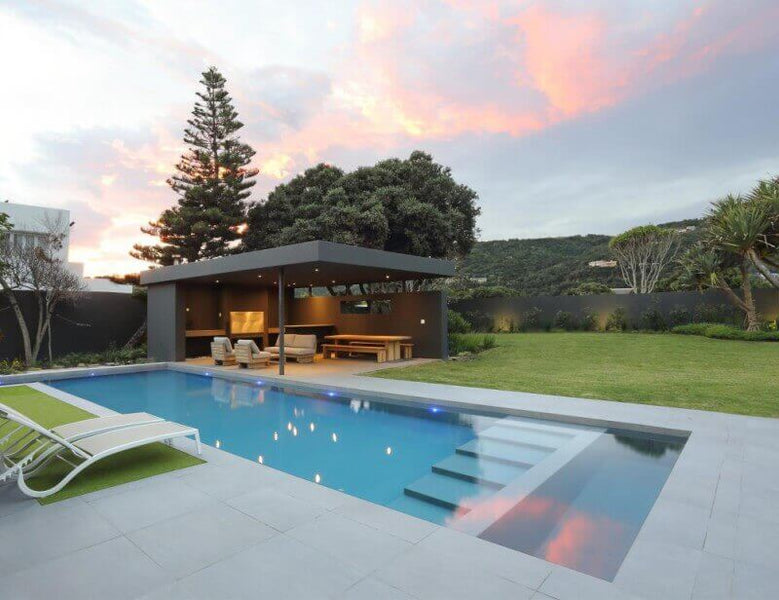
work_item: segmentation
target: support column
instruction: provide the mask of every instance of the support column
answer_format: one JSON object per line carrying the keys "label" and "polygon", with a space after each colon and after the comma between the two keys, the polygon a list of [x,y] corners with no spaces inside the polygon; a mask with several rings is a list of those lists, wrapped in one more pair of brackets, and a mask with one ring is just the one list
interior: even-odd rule
{"label": "support column", "polygon": [[278,326],[279,332],[277,341],[277,345],[279,349],[279,375],[285,375],[285,345],[284,341],[285,333],[285,286],[284,269],[280,266],[278,273]]}

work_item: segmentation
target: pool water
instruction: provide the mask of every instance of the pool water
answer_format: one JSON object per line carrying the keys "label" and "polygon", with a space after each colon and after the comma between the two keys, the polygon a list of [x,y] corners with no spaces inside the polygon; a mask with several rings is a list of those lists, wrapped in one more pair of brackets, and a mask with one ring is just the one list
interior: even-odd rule
{"label": "pool water", "polygon": [[547,421],[455,411],[431,405],[405,405],[327,393],[309,392],[171,371],[150,371],[141,373],[49,381],[51,386],[123,413],[143,411],[199,428],[204,443],[322,485],[555,562],[610,581],[614,577],[683,447],[683,440],[568,425]]}

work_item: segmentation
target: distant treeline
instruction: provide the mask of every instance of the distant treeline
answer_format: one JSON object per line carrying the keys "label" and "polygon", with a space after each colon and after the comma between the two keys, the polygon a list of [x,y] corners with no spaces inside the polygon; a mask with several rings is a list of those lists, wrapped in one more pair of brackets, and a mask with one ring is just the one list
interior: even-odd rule
{"label": "distant treeline", "polygon": [[[589,267],[588,262],[612,259],[608,246],[610,235],[579,235],[566,237],[530,239],[517,239],[477,242],[470,254],[458,265],[458,272],[462,279],[471,284],[466,286],[471,289],[476,285],[505,287],[520,295],[527,296],[565,294],[584,283],[599,283],[611,288],[625,287],[617,268]],[[682,221],[660,224],[664,227],[683,229],[690,226],[696,227],[701,224],[699,218]],[[682,242],[685,246],[693,243],[696,238],[696,230],[682,234]],[[673,272],[659,286],[659,292],[673,288]],[[473,279],[486,278],[486,282],[476,284]]]}

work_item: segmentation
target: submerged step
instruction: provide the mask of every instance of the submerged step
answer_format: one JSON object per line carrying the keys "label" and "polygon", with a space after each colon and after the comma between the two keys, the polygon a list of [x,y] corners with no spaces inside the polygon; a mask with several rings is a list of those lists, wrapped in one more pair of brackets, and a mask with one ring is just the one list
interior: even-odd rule
{"label": "submerged step", "polygon": [[445,526],[448,520],[451,519],[454,513],[453,509],[446,507],[404,494],[403,494],[389,504],[389,507],[412,516],[430,521],[439,525]]}
{"label": "submerged step", "polygon": [[533,466],[542,460],[551,453],[552,449],[541,449],[537,447],[521,445],[517,443],[479,438],[466,443],[455,450],[459,454],[483,458],[519,466]]}
{"label": "submerged step", "polygon": [[478,457],[461,454],[453,454],[432,466],[433,472],[498,488],[503,487],[527,471],[530,466],[509,464],[488,460],[483,460]]}
{"label": "submerged step", "polygon": [[495,488],[486,486],[476,483],[435,473],[431,473],[417,480],[405,488],[404,494],[451,509],[463,508],[467,509],[470,505],[479,500],[495,493]]}
{"label": "submerged step", "polygon": [[518,427],[508,426],[497,424],[479,433],[478,437],[484,439],[488,439],[535,447],[544,450],[553,450],[558,448],[571,440],[575,436],[550,432],[546,432]]}

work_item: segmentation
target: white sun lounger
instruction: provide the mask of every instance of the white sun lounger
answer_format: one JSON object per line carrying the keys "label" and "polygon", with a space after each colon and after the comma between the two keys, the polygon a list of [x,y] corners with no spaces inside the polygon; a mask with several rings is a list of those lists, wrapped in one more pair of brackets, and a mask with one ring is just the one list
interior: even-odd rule
{"label": "white sun lounger", "polygon": [[[72,442],[85,437],[122,428],[163,421],[160,417],[142,412],[137,413],[120,414],[104,417],[98,417],[69,423],[54,427],[50,431],[68,441]],[[6,456],[17,457],[28,450],[38,442],[39,435],[36,431],[18,423],[18,418],[29,420],[25,415],[0,403],[0,418],[5,421],[0,425],[0,429],[10,424],[12,429],[0,439],[0,457]],[[17,415],[17,421],[11,421],[5,417],[3,413]],[[13,439],[15,433],[27,429],[27,433]],[[0,472],[0,482],[6,478],[4,473]]]}
{"label": "white sun lounger", "polygon": [[[94,435],[70,442],[17,413],[4,413],[0,410],[0,416],[35,430],[43,443],[37,448],[20,460],[15,462],[4,456],[5,467],[10,472],[15,472],[20,490],[28,496],[40,498],[48,496],[61,490],[80,473],[100,460],[124,451],[162,441],[168,442],[175,438],[194,437],[198,454],[201,454],[201,444],[198,429],[176,423],[164,421],[120,429]],[[57,485],[45,490],[34,490],[27,485],[25,477],[29,478],[54,459],[60,459],[74,467]],[[81,463],[75,464],[65,457],[70,453]],[[35,464],[34,468],[30,470],[24,469],[27,464]]]}

